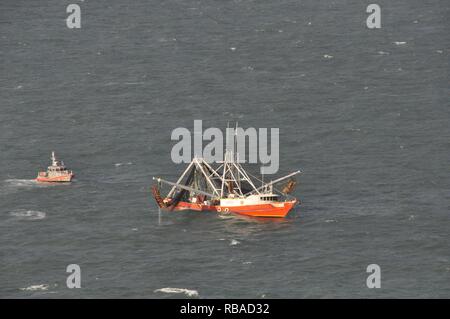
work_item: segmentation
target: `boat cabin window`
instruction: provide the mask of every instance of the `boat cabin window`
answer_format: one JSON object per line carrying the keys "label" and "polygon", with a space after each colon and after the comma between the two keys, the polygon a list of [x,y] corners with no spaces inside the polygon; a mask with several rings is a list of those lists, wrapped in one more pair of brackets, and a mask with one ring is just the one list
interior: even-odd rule
{"label": "boat cabin window", "polygon": [[265,196],[261,197],[261,200],[266,201],[276,201],[277,199],[277,197],[275,196]]}

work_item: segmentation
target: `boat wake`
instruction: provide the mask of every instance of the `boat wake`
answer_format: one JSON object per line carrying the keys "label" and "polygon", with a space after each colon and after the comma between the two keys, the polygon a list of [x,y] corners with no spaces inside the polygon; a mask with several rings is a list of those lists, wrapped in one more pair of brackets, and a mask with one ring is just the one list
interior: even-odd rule
{"label": "boat wake", "polygon": [[39,186],[42,184],[37,183],[36,180],[32,179],[8,179],[4,181],[4,183],[6,186],[15,187],[32,187]]}
{"label": "boat wake", "polygon": [[41,187],[41,185],[34,180],[24,179],[8,179],[1,182],[0,183],[0,195],[3,194],[7,194],[14,193],[21,190],[31,189],[37,187]]}
{"label": "boat wake", "polygon": [[168,288],[163,288],[154,290],[154,292],[159,292],[171,294],[179,294],[183,293],[189,297],[198,297],[199,293],[195,290],[191,290],[183,288],[174,288],[166,287]]}
{"label": "boat wake", "polygon": [[31,210],[20,209],[9,212],[9,215],[16,218],[20,220],[40,220],[45,218],[46,217],[46,213],[44,212]]}
{"label": "boat wake", "polygon": [[37,188],[49,187],[51,185],[43,183],[39,183],[35,181],[37,180],[31,179],[6,179],[0,185],[1,194],[2,193],[13,193],[22,190]]}
{"label": "boat wake", "polygon": [[[6,194],[11,193],[13,193],[22,190],[27,190],[37,188],[44,188],[56,186],[58,183],[42,183],[38,182],[34,179],[8,179],[0,183],[0,193]],[[65,185],[60,183],[58,184],[61,185]]]}

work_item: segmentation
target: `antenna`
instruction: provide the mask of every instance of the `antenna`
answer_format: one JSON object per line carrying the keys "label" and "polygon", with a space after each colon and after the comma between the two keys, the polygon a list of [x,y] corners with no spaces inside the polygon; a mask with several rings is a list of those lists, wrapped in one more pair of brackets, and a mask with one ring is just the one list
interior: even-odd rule
{"label": "antenna", "polygon": [[52,165],[55,166],[56,166],[56,160],[55,153],[56,152],[52,151],[52,158],[51,156],[52,161]]}
{"label": "antenna", "polygon": [[236,120],[235,127],[233,141],[234,157],[235,162],[236,160],[237,162],[237,133],[238,123]]}
{"label": "antenna", "polygon": [[228,149],[229,145],[228,141],[229,137],[229,121],[227,121],[226,137],[225,150],[225,158],[227,158],[228,153],[230,150]]}

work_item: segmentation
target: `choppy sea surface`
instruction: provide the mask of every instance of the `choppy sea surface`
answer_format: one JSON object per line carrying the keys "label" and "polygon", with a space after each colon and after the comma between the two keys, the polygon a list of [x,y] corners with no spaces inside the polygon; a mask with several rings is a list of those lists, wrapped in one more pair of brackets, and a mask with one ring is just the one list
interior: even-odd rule
{"label": "choppy sea surface", "polygon": [[[0,298],[93,298],[97,297],[142,298],[311,298],[450,297],[450,173],[450,110],[449,106],[450,3],[446,1],[377,1],[382,10],[382,29],[371,30],[366,27],[366,3],[359,1],[290,0],[272,1],[120,1],[116,0],[50,1],[2,0],[0,9]],[[171,162],[171,131],[177,127],[193,128],[193,119],[202,119],[205,127],[225,128],[228,121],[246,128],[280,128],[280,175],[301,168],[304,172],[294,193],[303,203],[282,220],[264,220],[199,212],[159,213],[149,191],[153,175],[175,180],[185,166]],[[78,176],[71,185],[39,185],[32,181],[38,170],[46,167],[53,149]],[[67,4],[76,2],[81,6],[82,29],[66,28]],[[381,289],[367,289],[367,265],[378,264],[381,269]],[[81,266],[81,289],[67,289],[68,264]],[[249,166],[256,173],[258,166]]]}

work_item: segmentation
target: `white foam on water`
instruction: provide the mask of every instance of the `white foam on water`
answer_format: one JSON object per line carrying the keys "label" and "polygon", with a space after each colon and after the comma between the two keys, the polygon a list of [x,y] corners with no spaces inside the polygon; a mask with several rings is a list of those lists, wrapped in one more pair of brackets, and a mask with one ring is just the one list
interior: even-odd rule
{"label": "white foam on water", "polygon": [[8,179],[3,182],[8,186],[17,187],[32,187],[41,185],[36,180],[32,179]]}
{"label": "white foam on water", "polygon": [[403,41],[395,41],[394,44],[397,45],[404,45],[408,43],[404,41]]}
{"label": "white foam on water", "polygon": [[154,290],[154,292],[159,292],[171,294],[179,294],[183,293],[188,296],[191,297],[198,297],[198,291],[194,290],[191,290],[183,288],[172,288],[168,287],[166,288],[162,288]]}
{"label": "white foam on water", "polygon": [[333,219],[329,219],[324,221],[327,223],[332,223],[337,222],[337,220]]}
{"label": "white foam on water", "polygon": [[124,82],[125,85],[141,85],[147,83],[145,82]]}
{"label": "white foam on water", "polygon": [[177,39],[175,38],[169,38],[171,39],[165,38],[161,38],[156,41],[161,42],[166,42],[173,41],[177,41]]}
{"label": "white foam on water", "polygon": [[16,219],[27,220],[40,220],[45,218],[46,217],[46,213],[44,212],[31,210],[19,209],[9,212],[9,215],[18,218]]}
{"label": "white foam on water", "polygon": [[254,71],[254,68],[251,66],[244,66],[246,67],[242,67],[241,70],[246,71]]}
{"label": "white foam on water", "polygon": [[126,162],[128,163],[116,163],[114,164],[117,168],[118,167],[125,165],[131,165],[134,163],[130,162]]}
{"label": "white foam on water", "polygon": [[238,240],[232,239],[230,243],[230,247],[231,246],[239,245],[240,243]]}
{"label": "white foam on water", "polygon": [[217,215],[220,219],[231,219],[235,217],[233,216],[228,213],[223,213],[223,212]]}
{"label": "white foam on water", "polygon": [[49,286],[48,284],[42,284],[38,285],[32,285],[24,288],[20,288],[20,290],[25,291],[43,291],[48,290]]}
{"label": "white foam on water", "polygon": [[48,183],[40,183],[38,182],[34,179],[8,179],[0,183],[0,193],[6,193],[4,194],[19,192],[17,191],[28,190],[35,188],[45,188],[54,186],[56,184]]}

